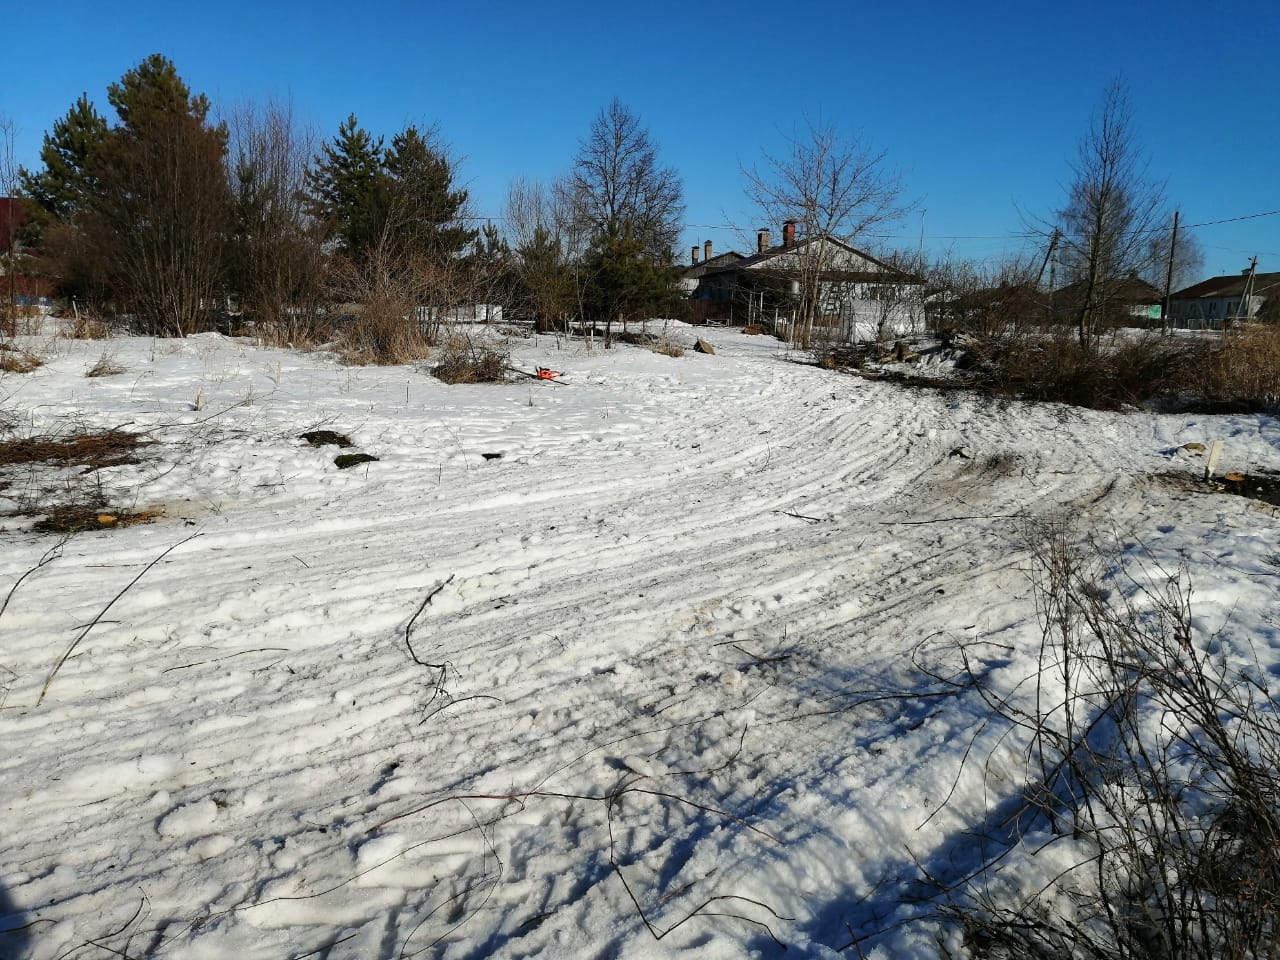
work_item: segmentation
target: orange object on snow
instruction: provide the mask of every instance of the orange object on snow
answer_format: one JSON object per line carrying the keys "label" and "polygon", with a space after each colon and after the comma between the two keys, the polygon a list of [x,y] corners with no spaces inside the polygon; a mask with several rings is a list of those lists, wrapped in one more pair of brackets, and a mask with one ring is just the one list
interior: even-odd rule
{"label": "orange object on snow", "polygon": [[537,377],[540,379],[552,380],[561,376],[560,372],[555,371],[545,368],[539,367],[537,370]]}

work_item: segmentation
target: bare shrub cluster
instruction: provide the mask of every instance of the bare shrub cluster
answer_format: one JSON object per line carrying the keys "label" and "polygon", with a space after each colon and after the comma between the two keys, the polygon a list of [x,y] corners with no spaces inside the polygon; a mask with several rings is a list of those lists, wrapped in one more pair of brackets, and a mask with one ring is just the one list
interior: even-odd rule
{"label": "bare shrub cluster", "polygon": [[1205,353],[1204,346],[1151,334],[1137,337],[1115,336],[1109,340],[1081,343],[1067,327],[1063,326],[1001,337],[973,338],[967,345],[974,381],[994,391],[1036,401],[1063,402],[1091,408],[1112,410],[1141,405],[1154,399],[1184,394],[1194,381],[1195,369]]}
{"label": "bare shrub cluster", "polygon": [[491,345],[478,344],[468,337],[456,335],[448,339],[440,353],[438,362],[432,372],[440,380],[448,384],[501,382],[506,380],[509,367],[509,356],[501,350]]}
{"label": "bare shrub cluster", "polygon": [[[1061,402],[1095,409],[1118,410],[1155,403],[1183,408],[1228,409],[1239,412],[1274,410],[1280,405],[1280,328],[1264,325],[1245,325],[1211,338],[1167,337],[1153,331],[1137,335],[1120,331],[1082,343],[1065,325],[1027,328],[1002,335],[967,337],[962,365],[972,386],[1033,401]],[[858,366],[850,356],[834,356],[832,366]]]}
{"label": "bare shrub cluster", "polygon": [[1064,525],[1040,531],[1036,544],[1037,591],[1043,634],[1035,677],[1013,693],[994,689],[974,668],[966,671],[998,722],[1024,734],[1029,781],[1001,823],[1017,825],[967,878],[944,888],[940,916],[959,927],[967,956],[985,958],[1134,958],[1272,958],[1280,953],[1280,719],[1260,666],[1213,653],[1215,638],[1205,636],[1193,621],[1187,578],[1157,569],[1150,571],[1155,586],[1106,581],[1105,553],[1093,544],[1078,547]]}
{"label": "bare shrub cluster", "polygon": [[380,297],[364,304],[362,310],[344,326],[339,335],[340,352],[344,362],[357,365],[386,365],[407,364],[419,361],[430,355],[431,341],[417,322],[412,304],[391,297]]}

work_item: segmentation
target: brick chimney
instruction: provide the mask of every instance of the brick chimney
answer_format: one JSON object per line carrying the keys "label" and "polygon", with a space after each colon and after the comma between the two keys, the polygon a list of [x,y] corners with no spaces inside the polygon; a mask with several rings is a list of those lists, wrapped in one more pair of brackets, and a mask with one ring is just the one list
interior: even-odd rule
{"label": "brick chimney", "polygon": [[758,229],[757,240],[757,252],[762,253],[766,252],[770,244],[770,233],[768,229]]}
{"label": "brick chimney", "polygon": [[704,251],[703,256],[704,262],[711,260],[713,255],[713,246],[712,241],[709,240],[704,242]]}
{"label": "brick chimney", "polygon": [[796,227],[796,222],[793,220],[788,220],[783,225],[783,249],[792,247],[795,243]]}
{"label": "brick chimney", "polygon": [[691,262],[695,267],[699,262],[699,257],[701,249],[699,245],[693,245],[691,253]]}

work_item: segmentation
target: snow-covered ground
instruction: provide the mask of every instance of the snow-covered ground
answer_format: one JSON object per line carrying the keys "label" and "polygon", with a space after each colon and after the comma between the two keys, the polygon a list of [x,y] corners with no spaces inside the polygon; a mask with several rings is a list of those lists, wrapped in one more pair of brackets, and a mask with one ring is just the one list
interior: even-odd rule
{"label": "snow-covered ground", "polygon": [[[775,340],[714,330],[715,356],[668,357],[628,346],[605,351],[541,337],[514,345],[513,363],[567,371],[566,383],[447,386],[415,368],[342,367],[331,356],[264,349],[226,338],[28,341],[47,364],[0,380],[0,412],[16,421],[7,438],[115,428],[147,435],[139,462],[79,475],[8,467],[0,511],[87,486],[115,510],[162,509],[153,523],[59,537],[33,533],[30,516],[0,518],[0,811],[0,956],[221,958],[740,957],[934,956],[933,934],[904,899],[921,864],[943,875],[971,842],[968,829],[1020,783],[1017,764],[961,763],[985,715],[976,694],[941,690],[921,670],[954,667],[959,643],[989,641],[991,674],[1013,684],[1031,670],[1039,637],[1027,539],[1037,520],[1065,518],[1110,542],[1137,581],[1184,567],[1193,583],[1196,624],[1236,657],[1249,639],[1273,681],[1280,670],[1275,608],[1280,528],[1271,508],[1241,498],[1183,491],[1152,476],[1204,469],[1181,445],[1226,439],[1223,469],[1280,469],[1280,427],[1272,417],[1116,415],[907,389],[788,362]],[[300,433],[339,430],[379,460],[343,471]],[[124,373],[86,378],[106,347]]]}

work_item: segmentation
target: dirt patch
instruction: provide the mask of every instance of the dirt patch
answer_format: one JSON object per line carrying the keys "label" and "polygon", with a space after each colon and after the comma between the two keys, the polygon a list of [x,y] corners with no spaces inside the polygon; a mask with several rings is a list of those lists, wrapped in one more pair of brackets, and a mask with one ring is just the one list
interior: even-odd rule
{"label": "dirt patch", "polygon": [[1280,474],[1265,472],[1246,474],[1232,472],[1209,480],[1183,473],[1172,473],[1157,475],[1157,479],[1180,490],[1201,493],[1210,493],[1234,495],[1280,507]]}
{"label": "dirt patch", "polygon": [[137,435],[123,431],[109,430],[104,432],[72,435],[64,437],[38,437],[0,441],[0,467],[23,464],[50,463],[66,466],[81,465],[88,471],[108,467],[137,463],[136,450],[152,442]]}
{"label": "dirt patch", "polygon": [[299,438],[314,446],[334,445],[343,448],[347,448],[353,445],[349,436],[330,430],[316,430],[301,434]]}
{"label": "dirt patch", "polygon": [[79,504],[70,504],[52,508],[32,528],[38,532],[67,534],[119,528],[152,522],[163,517],[163,511],[157,508],[132,511],[118,511],[99,506]]}

